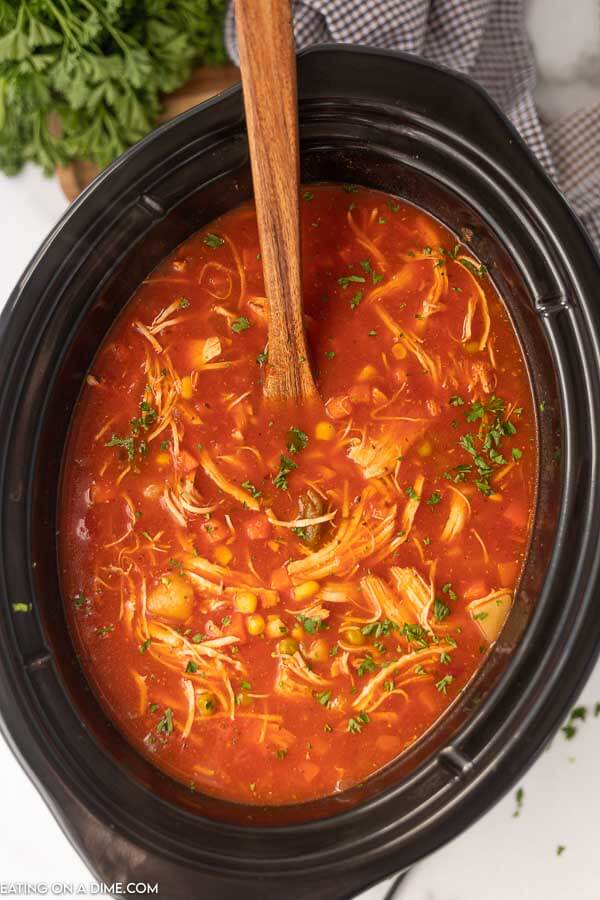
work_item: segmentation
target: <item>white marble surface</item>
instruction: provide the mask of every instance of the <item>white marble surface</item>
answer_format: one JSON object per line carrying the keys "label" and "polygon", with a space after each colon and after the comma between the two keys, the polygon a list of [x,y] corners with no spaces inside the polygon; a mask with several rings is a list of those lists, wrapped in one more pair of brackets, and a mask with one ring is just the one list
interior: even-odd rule
{"label": "white marble surface", "polygon": [[[523,780],[525,796],[521,814],[514,819],[514,792],[468,831],[416,867],[404,883],[398,895],[405,900],[505,900],[523,895],[528,900],[557,900],[600,896],[600,855],[597,850],[597,836],[600,831],[600,768],[597,763],[600,743],[600,717],[593,717],[593,708],[600,699],[600,670],[597,666],[584,690],[580,701],[590,707],[590,716],[570,742],[560,733]],[[549,118],[573,109],[573,103],[586,103],[600,98],[600,12],[597,0],[529,0],[529,22],[540,71],[538,103]],[[0,740],[0,885],[23,880],[42,882],[63,881],[88,883],[90,876],[4,743]],[[66,206],[56,182],[30,169],[14,180],[0,176],[0,307],[33,253]],[[382,900],[387,886],[381,885],[363,894],[363,900]],[[559,856],[556,852],[560,844],[566,848]]]}

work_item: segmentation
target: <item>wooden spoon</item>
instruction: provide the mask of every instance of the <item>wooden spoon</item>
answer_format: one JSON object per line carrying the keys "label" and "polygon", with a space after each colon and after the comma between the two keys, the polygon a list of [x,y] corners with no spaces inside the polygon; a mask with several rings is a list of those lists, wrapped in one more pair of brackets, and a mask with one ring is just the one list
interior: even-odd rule
{"label": "wooden spoon", "polygon": [[310,403],[318,399],[309,363],[303,324],[302,303],[300,220],[299,211],[299,152],[296,71],[290,0],[235,0],[235,11],[245,109],[266,294],[269,304],[268,333],[268,364],[264,390],[266,398],[275,405]]}

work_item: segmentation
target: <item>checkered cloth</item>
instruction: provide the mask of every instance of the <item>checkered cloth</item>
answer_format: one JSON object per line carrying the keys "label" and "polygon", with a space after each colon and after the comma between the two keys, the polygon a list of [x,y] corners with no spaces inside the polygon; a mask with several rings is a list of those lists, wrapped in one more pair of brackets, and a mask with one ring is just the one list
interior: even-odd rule
{"label": "checkered cloth", "polygon": [[[564,192],[583,221],[596,244],[600,247],[600,103],[545,126],[537,112],[532,95],[535,79],[535,69],[525,27],[525,0],[292,0],[297,48],[320,42],[356,43],[413,53],[471,76],[489,92],[505,111],[545,168]],[[226,18],[225,37],[230,56],[237,61],[233,12],[231,7]]]}

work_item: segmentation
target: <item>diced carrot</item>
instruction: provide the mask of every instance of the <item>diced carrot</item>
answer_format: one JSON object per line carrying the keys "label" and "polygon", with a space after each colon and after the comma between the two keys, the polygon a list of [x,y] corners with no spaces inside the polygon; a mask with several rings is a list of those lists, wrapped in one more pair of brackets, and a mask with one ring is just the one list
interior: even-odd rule
{"label": "diced carrot", "polygon": [[512,587],[515,583],[518,572],[518,563],[514,561],[508,561],[497,565],[500,586],[505,587]]}
{"label": "diced carrot", "polygon": [[247,520],[245,526],[247,535],[250,540],[265,540],[269,538],[271,534],[271,525],[266,515],[262,513],[258,513]]}
{"label": "diced carrot", "polygon": [[352,386],[349,392],[350,401],[354,404],[367,404],[371,402],[371,390],[369,384],[361,383]]}
{"label": "diced carrot", "polygon": [[516,528],[524,528],[527,521],[527,509],[523,504],[517,501],[510,502],[503,511],[503,516]]}
{"label": "diced carrot", "polygon": [[181,450],[177,460],[177,467],[182,473],[186,474],[198,467],[199,463],[197,459],[190,453],[186,450]]}
{"label": "diced carrot", "polygon": [[286,567],[280,567],[273,570],[271,576],[271,588],[275,590],[281,591],[289,589],[291,587],[291,583]]}
{"label": "diced carrot", "polygon": [[309,760],[303,760],[297,767],[297,769],[307,782],[312,782],[320,770],[321,767]]}
{"label": "diced carrot", "polygon": [[470,584],[463,592],[464,599],[468,601],[483,597],[489,593],[489,589],[485,581],[481,579],[478,579]]}
{"label": "diced carrot", "polygon": [[230,616],[230,621],[228,625],[223,627],[223,632],[228,635],[233,635],[239,638],[242,643],[246,642],[247,636],[245,626],[244,617],[241,613],[234,611]]}

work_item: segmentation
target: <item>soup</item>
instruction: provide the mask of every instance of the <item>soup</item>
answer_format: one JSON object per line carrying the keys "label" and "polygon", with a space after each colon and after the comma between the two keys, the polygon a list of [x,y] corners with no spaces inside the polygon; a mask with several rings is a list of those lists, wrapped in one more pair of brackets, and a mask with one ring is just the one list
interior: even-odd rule
{"label": "soup", "polygon": [[268,364],[267,316],[254,207],[245,203],[188,239],[143,282],[104,342],[87,377],[73,421],[64,469],[61,518],[61,577],[70,626],[86,674],[111,718],[140,752],[192,789],[243,803],[280,804],[307,800],[347,789],[381,768],[421,736],[460,694],[500,632],[511,606],[527,548],[536,475],[535,419],[526,369],[514,331],[487,272],[464,244],[428,214],[396,198],[349,185],[310,185],[301,194],[305,315],[312,366],[323,407],[274,416],[262,401],[262,384]]}

